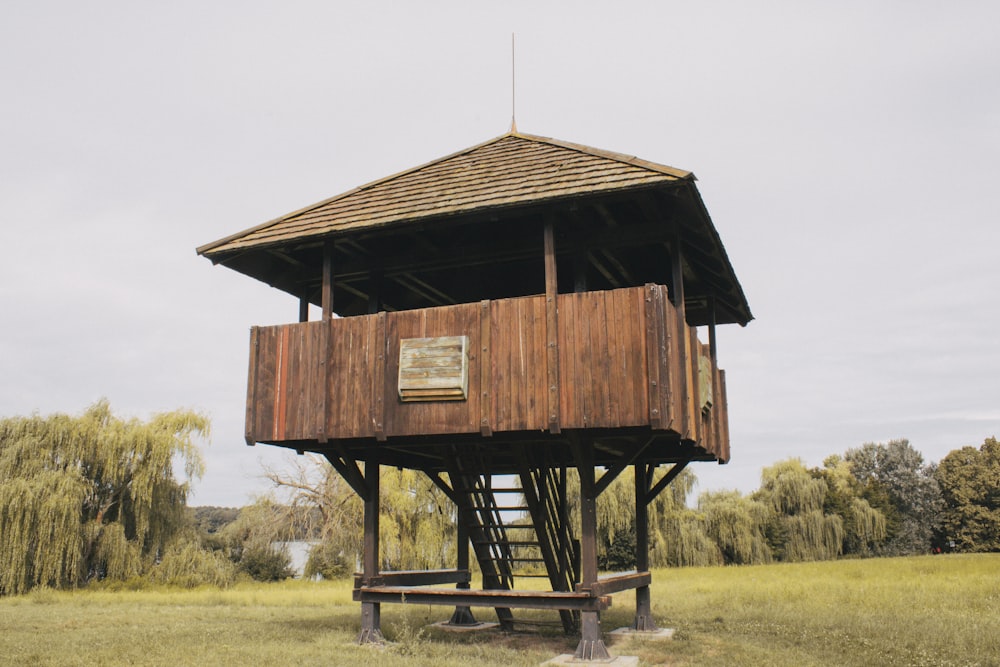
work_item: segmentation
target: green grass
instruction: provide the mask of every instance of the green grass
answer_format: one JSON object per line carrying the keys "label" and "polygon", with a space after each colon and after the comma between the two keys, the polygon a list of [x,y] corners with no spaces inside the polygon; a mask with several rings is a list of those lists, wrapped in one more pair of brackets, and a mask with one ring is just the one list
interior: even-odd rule
{"label": "green grass", "polygon": [[[610,645],[613,653],[639,656],[642,665],[1000,665],[1000,554],[880,559],[745,567],[660,570],[654,573],[653,612],[659,624],[676,629],[675,640],[653,641],[621,640]],[[225,591],[156,589],[133,591],[94,589],[72,592],[38,591],[23,597],[0,599],[0,663],[18,665],[434,665],[535,665],[560,653],[572,653],[577,642],[552,627],[506,635],[497,631],[453,635],[426,625],[449,617],[449,608],[417,605],[383,605],[382,627],[391,644],[381,649],[355,646],[361,610],[350,599],[350,582],[270,584],[243,585]],[[616,595],[613,608],[602,616],[605,631],[631,623],[635,598],[628,592]],[[520,613],[515,615],[555,621],[554,613]],[[477,610],[478,619],[491,620],[492,610]]]}

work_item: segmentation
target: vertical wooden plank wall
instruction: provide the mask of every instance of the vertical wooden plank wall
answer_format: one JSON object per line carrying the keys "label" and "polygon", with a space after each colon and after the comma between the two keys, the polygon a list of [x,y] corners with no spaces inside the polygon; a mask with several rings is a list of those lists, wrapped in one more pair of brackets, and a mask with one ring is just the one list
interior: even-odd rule
{"label": "vertical wooden plank wall", "polygon": [[542,297],[526,297],[491,301],[490,310],[490,335],[491,355],[490,374],[487,381],[494,432],[546,429],[548,424],[548,375],[546,338],[547,322],[545,302]]}
{"label": "vertical wooden plank wall", "polygon": [[372,389],[377,376],[375,371],[377,350],[378,318],[375,314],[374,315],[328,320],[329,352],[328,366],[323,382],[326,387],[326,413],[325,432],[331,437],[369,437],[374,435]]}
{"label": "vertical wooden plank wall", "polygon": [[611,428],[649,424],[649,394],[647,387],[646,307],[643,287],[559,295],[559,337],[558,342],[559,364],[563,378],[560,401],[560,420],[562,428]]}
{"label": "vertical wooden plank wall", "polygon": [[[499,432],[549,429],[549,379],[548,312],[544,295],[418,310],[340,318],[273,327],[256,327],[252,329],[247,405],[246,437],[248,441],[319,441],[342,438],[379,438],[419,434],[479,433],[486,437]],[[655,429],[674,431],[728,460],[728,427],[724,372],[712,363],[713,408],[705,415],[698,404],[699,357],[710,354],[698,340],[696,330],[681,320],[663,285],[556,295],[558,311],[556,350],[560,378],[557,416],[560,428],[614,428],[649,425]],[[399,340],[454,335],[469,336],[469,397],[464,401],[401,403],[397,395]]]}

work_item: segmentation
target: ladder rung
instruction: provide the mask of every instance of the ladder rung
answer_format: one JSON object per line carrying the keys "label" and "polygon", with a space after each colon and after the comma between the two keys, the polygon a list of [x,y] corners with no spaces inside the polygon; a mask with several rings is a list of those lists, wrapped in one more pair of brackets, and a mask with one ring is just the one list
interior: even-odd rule
{"label": "ladder rung", "polygon": [[509,506],[487,505],[475,505],[472,509],[480,511],[484,510],[497,511],[517,511],[526,512],[530,508],[523,506]]}
{"label": "ladder rung", "polygon": [[477,493],[484,493],[488,492],[505,494],[516,493],[520,493],[524,490],[520,488],[506,487],[460,487],[455,491],[468,493],[472,492]]}

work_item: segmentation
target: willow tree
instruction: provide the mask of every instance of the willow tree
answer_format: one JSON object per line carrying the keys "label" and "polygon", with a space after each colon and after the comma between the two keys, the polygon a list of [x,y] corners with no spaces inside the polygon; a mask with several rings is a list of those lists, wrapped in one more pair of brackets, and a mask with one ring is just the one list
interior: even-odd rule
{"label": "willow tree", "polygon": [[[654,567],[685,565],[706,565],[720,563],[719,551],[705,534],[699,516],[687,507],[687,498],[698,482],[693,471],[685,469],[648,505],[650,564]],[[634,468],[630,467],[624,470],[597,499],[597,530],[599,558],[604,562],[616,561],[617,566],[634,567],[635,507]],[[578,472],[572,468],[568,473],[567,500],[571,525],[578,526],[580,519]],[[670,468],[660,466],[652,475],[651,486],[660,481]],[[611,551],[620,554],[619,558],[608,558]]]}
{"label": "willow tree", "polygon": [[[194,437],[208,435],[209,423],[204,416],[186,410],[154,415],[149,421],[125,420],[113,416],[107,401],[99,401],[77,418],[61,414],[0,419],[0,582],[0,594],[21,594],[36,586],[75,587],[92,578],[124,579],[142,572],[163,549],[170,538],[184,523],[184,509],[190,481],[203,474],[202,462]],[[187,480],[175,479],[174,462],[179,456]]]}
{"label": "willow tree", "polygon": [[743,495],[738,491],[722,491],[700,495],[698,508],[704,520],[705,532],[719,550],[722,559],[727,564],[760,564],[772,562],[772,551],[767,539],[766,531],[773,514],[773,508],[767,504]]}
{"label": "willow tree", "polygon": [[864,489],[852,471],[852,464],[838,455],[833,455],[826,459],[822,468],[811,471],[813,476],[826,482],[827,490],[824,502],[824,511],[828,514],[835,514],[841,517],[844,530],[844,540],[843,553],[855,555],[869,556],[879,552],[888,535],[888,522],[884,513],[873,506],[862,496]]}
{"label": "willow tree", "polygon": [[762,473],[762,486],[751,498],[770,507],[774,516],[769,535],[772,547],[779,560],[788,561],[822,560],[835,558],[842,553],[844,537],[843,521],[840,516],[823,512],[827,489],[825,481],[812,475],[800,459],[789,459],[764,469]]}
{"label": "willow tree", "polygon": [[[266,525],[259,525],[252,537],[259,544],[264,540],[308,539],[320,545],[313,550],[328,560],[341,559],[352,567],[361,558],[363,505],[361,501],[348,484],[330,464],[316,456],[306,454],[280,470],[268,469],[265,474],[275,487],[276,495],[270,502],[273,519]],[[386,570],[441,568],[454,561],[456,552],[455,507],[439,488],[421,471],[383,467],[380,479],[380,549],[381,567]]]}
{"label": "willow tree", "polygon": [[387,570],[432,569],[445,567],[454,562],[457,554],[457,511],[454,505],[440,489],[422,472],[406,469],[385,468],[382,472],[380,506],[380,540],[382,567]]}

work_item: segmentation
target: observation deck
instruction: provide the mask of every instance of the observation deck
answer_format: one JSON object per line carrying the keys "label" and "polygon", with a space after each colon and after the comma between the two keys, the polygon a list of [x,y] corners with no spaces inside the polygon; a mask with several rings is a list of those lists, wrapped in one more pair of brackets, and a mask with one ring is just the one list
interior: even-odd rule
{"label": "observation deck", "polygon": [[[450,445],[486,447],[494,474],[517,472],[517,463],[500,443],[511,440],[551,446],[555,465],[574,465],[568,449],[560,446],[569,431],[588,430],[595,440],[595,464],[612,465],[623,459],[656,464],[686,460],[727,462],[729,451],[724,371],[719,369],[708,347],[682,319],[662,284],[556,295],[554,329],[546,314],[546,295],[490,300],[465,304],[252,328],[245,439],[300,450],[321,451],[333,447],[355,459],[365,459],[364,448],[382,442],[382,464],[437,472],[445,470]],[[408,341],[432,341],[445,338],[461,346],[459,363],[452,369],[443,355],[432,350],[416,361],[400,353]],[[408,400],[405,383],[415,375],[444,388],[451,378],[462,394],[440,398],[428,394]]]}

